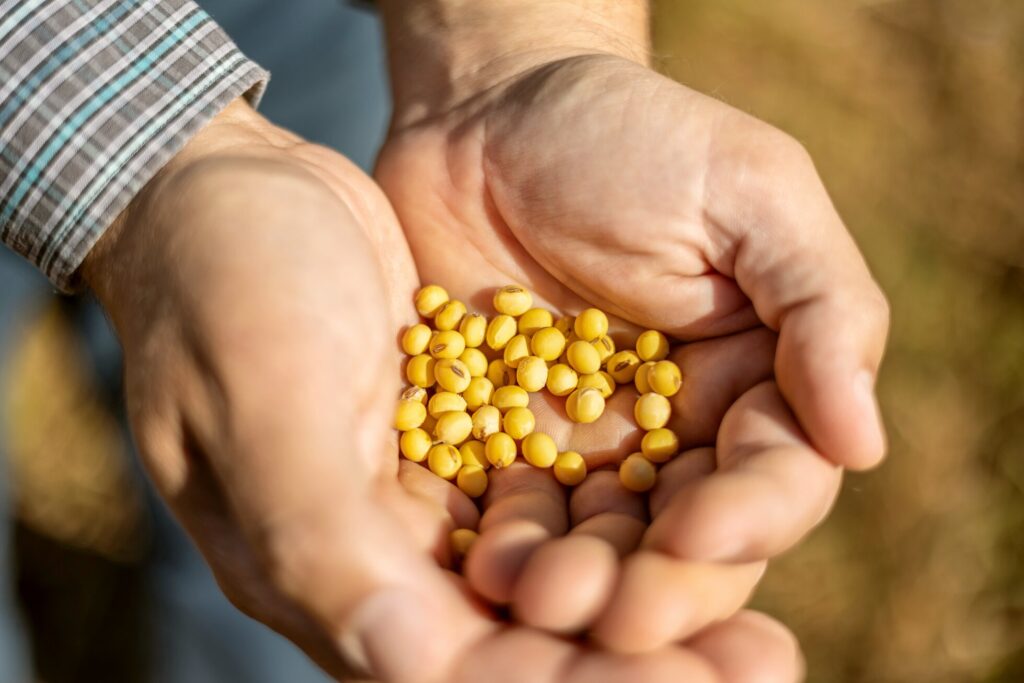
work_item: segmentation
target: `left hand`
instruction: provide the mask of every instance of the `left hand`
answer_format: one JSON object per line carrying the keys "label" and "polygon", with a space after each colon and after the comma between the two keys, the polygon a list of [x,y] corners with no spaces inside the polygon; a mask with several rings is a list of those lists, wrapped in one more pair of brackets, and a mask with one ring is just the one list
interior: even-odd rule
{"label": "left hand", "polygon": [[[566,502],[539,484],[496,485],[483,521],[484,534],[470,558],[469,580],[480,593],[510,603],[525,622],[557,629],[592,623],[598,639],[614,649],[636,650],[679,639],[740,605],[760,575],[763,560],[788,548],[824,517],[838,490],[842,465],[861,468],[878,463],[885,446],[871,389],[884,345],[888,309],[803,149],[784,133],[628,60],[604,54],[573,55],[517,67],[507,61],[488,87],[439,111],[399,119],[380,158],[377,177],[398,213],[424,281],[436,282],[482,309],[491,288],[506,282],[522,282],[550,307],[570,313],[595,304],[629,325],[660,329],[691,344],[674,352],[689,382],[675,399],[675,427],[689,447],[715,445],[716,449],[681,457],[662,470],[660,489],[651,497],[652,526],[644,530],[647,513],[599,474],[575,491],[568,509],[610,519],[596,535],[621,554],[639,544],[643,549],[594,585],[602,586],[582,609],[551,577],[564,570],[571,578],[603,564],[586,560],[574,537],[540,543],[566,529]],[[547,426],[561,447],[581,441],[613,462],[633,448],[638,437],[612,405],[612,415],[587,429]],[[532,515],[543,532],[487,523],[504,508]],[[636,515],[641,524],[623,532],[622,513]],[[494,571],[502,565],[515,568],[495,582]],[[623,391],[626,415],[632,403]]]}

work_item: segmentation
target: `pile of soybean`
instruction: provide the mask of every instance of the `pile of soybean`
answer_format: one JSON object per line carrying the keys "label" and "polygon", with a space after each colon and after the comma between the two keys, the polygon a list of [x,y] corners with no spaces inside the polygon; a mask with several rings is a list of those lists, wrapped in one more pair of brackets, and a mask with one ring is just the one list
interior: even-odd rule
{"label": "pile of soybean", "polygon": [[[622,385],[632,385],[639,394],[634,407],[634,421],[645,431],[640,452],[629,455],[619,466],[621,484],[631,491],[644,492],[655,486],[656,465],[669,461],[680,450],[677,435],[666,427],[672,410],[668,399],[679,391],[683,379],[678,365],[666,359],[670,346],[664,333],[649,329],[638,336],[633,350],[618,350],[608,332],[608,316],[594,307],[556,320],[551,311],[533,307],[533,295],[518,284],[501,287],[493,295],[494,317],[468,312],[466,305],[435,284],[418,290],[414,304],[425,321],[409,327],[402,336],[402,350],[409,356],[405,373],[410,385],[399,398],[394,425],[401,432],[400,451],[410,461],[426,464],[436,476],[455,481],[459,488],[473,499],[485,494],[489,468],[508,468],[519,456],[536,468],[552,468],[555,478],[565,486],[578,486],[587,476],[586,461],[578,451],[559,451],[550,435],[535,430],[535,418],[529,407],[529,394],[545,390],[565,400],[565,416],[576,423],[592,423],[603,414],[606,400]],[[455,551],[462,555],[475,538],[473,530],[459,529],[451,535]]]}

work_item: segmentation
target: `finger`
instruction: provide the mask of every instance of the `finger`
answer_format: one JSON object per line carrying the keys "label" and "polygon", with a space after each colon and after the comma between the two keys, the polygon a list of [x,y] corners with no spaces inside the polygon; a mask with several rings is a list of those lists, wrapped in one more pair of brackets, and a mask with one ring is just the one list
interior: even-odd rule
{"label": "finger", "polygon": [[715,564],[684,561],[651,551],[640,551],[625,558],[614,595],[591,630],[592,638],[613,651],[628,653],[644,652],[684,639],[713,622],[732,615],[746,602],[764,571],[765,562],[742,564]]}
{"label": "finger", "polygon": [[646,526],[646,512],[643,497],[627,490],[619,483],[617,474],[608,470],[593,473],[573,491],[571,507],[573,526],[569,536],[557,537],[547,541],[537,548],[526,562],[515,584],[512,602],[513,612],[522,623],[555,632],[569,633],[581,630],[599,614],[612,594],[618,577],[619,557],[631,551],[639,541]]}
{"label": "finger", "polygon": [[683,648],[671,647],[638,656],[628,656],[585,648],[576,643],[524,628],[510,628],[477,644],[450,680],[456,683],[475,683],[482,680],[491,683],[614,683],[679,683],[716,683],[718,679],[713,667],[708,660]]}
{"label": "finger", "polygon": [[773,556],[792,546],[824,517],[837,495],[841,478],[841,469],[823,457],[808,444],[775,384],[767,381],[750,390],[731,408],[722,425],[717,449],[718,467],[714,473],[682,487],[653,521],[644,539],[644,547],[663,551],[675,557],[709,561],[755,561]]}
{"label": "finger", "polygon": [[723,417],[734,402],[751,387],[772,377],[775,354],[776,334],[761,325],[754,329],[724,337],[682,345],[673,350],[671,358],[680,368],[684,380],[680,390],[672,398],[672,417],[670,425],[679,437],[681,446],[687,448],[714,444]]}
{"label": "finger", "polygon": [[757,218],[718,217],[734,224],[748,224],[755,219],[761,228],[750,230],[739,239],[735,252],[735,277],[765,323],[780,332],[776,369],[779,386],[814,446],[837,463],[860,470],[878,464],[886,449],[885,438],[874,394],[874,384],[884,349],[889,321],[888,305],[830,200],[807,155],[796,144],[773,148],[773,177],[788,177],[784,188],[747,187],[747,191],[769,197]]}
{"label": "finger", "polygon": [[506,604],[511,601],[515,582],[529,557],[545,540],[564,534],[568,527],[568,515],[564,491],[549,471],[535,468],[522,461],[517,461],[509,468],[490,471],[490,483],[484,498],[485,511],[480,522],[480,536],[474,544],[465,562],[465,573],[472,587],[481,595],[498,604]]}
{"label": "finger", "polygon": [[713,664],[718,671],[723,683],[796,683],[803,680],[805,667],[799,644],[793,634],[778,622],[760,613],[751,611],[742,611],[730,619],[711,626],[687,641],[687,646]]}
{"label": "finger", "polygon": [[668,504],[679,490],[690,484],[698,481],[712,474],[716,468],[716,457],[714,448],[699,448],[681,453],[664,465],[659,469],[655,486],[651,491],[649,499],[649,505],[651,517],[656,518]]}

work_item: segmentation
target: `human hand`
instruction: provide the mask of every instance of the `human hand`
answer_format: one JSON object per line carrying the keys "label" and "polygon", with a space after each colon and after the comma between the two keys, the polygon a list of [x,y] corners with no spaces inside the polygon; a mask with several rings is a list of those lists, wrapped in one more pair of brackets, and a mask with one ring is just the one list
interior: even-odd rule
{"label": "human hand", "polygon": [[[404,102],[400,89],[392,133],[376,173],[398,212],[422,275],[466,296],[509,280],[523,283],[556,309],[577,311],[589,302],[637,325],[658,328],[686,341],[728,336],[713,343],[729,344],[743,368],[739,378],[692,383],[675,398],[676,428],[688,445],[714,445],[714,472],[687,482],[672,495],[652,496],[655,518],[640,545],[658,557],[706,563],[757,562],[787,549],[824,517],[838,490],[841,466],[870,467],[882,457],[884,440],[872,391],[887,329],[887,306],[829,200],[804,150],[783,133],[721,103],[672,82],[633,61],[602,52],[573,50],[567,55],[526,53],[519,63],[509,53],[443,88],[439,104],[419,93]],[[618,589],[594,624],[595,635],[611,647],[630,650],[675,639],[682,630],[670,619],[640,640],[622,624],[651,624],[650,613],[684,613],[694,601],[683,580],[676,600],[653,588],[657,572],[632,559],[624,566]],[[501,596],[510,600],[531,592],[515,584]],[[527,558],[514,566],[527,568],[508,583],[533,577]],[[528,609],[519,609],[527,623],[549,625]],[[686,374],[686,355],[695,344],[678,351]],[[705,365],[704,380],[716,372]],[[479,555],[489,550],[481,537]]]}
{"label": "human hand", "polygon": [[[477,524],[477,509],[438,478],[408,462],[400,469],[390,425],[399,386],[396,329],[410,318],[416,271],[391,210],[372,182],[342,158],[267,124],[242,104],[235,104],[199,134],[138,197],[88,257],[83,274],[112,318],[125,351],[128,410],[143,461],[160,492],[203,553],[225,593],[240,609],[287,636],[337,678],[370,675],[383,681],[580,680],[744,680],[764,655],[795,667],[795,645],[778,625],[755,615],[741,614],[685,648],[672,646],[636,659],[602,653],[525,628],[505,626],[472,598],[445,566],[449,529]],[[725,657],[727,649],[747,656]]]}

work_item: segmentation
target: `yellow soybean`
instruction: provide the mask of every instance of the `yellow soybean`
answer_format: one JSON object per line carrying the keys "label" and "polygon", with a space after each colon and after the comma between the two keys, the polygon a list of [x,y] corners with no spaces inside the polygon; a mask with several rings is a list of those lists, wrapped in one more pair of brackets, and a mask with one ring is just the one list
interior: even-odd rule
{"label": "yellow soybean", "polygon": [[567,350],[567,358],[568,362],[575,370],[581,374],[591,374],[597,372],[601,367],[600,357],[596,349],[586,341],[580,340],[572,343]]}
{"label": "yellow soybean", "polygon": [[398,401],[394,421],[395,428],[401,431],[405,431],[419,427],[423,422],[426,417],[427,413],[426,407],[420,401],[403,399]]}
{"label": "yellow soybean", "polygon": [[424,388],[417,386],[413,386],[405,389],[401,395],[400,399],[411,400],[416,400],[427,405],[428,397],[428,393]]}
{"label": "yellow soybean", "polygon": [[554,323],[553,316],[549,311],[539,308],[532,308],[521,315],[518,320],[518,332],[529,336],[544,328],[551,327]]}
{"label": "yellow soybean", "polygon": [[457,477],[457,486],[467,495],[473,498],[479,497],[486,491],[488,483],[488,476],[484,469],[475,465],[464,465],[459,471]]}
{"label": "yellow soybean", "polygon": [[434,394],[427,404],[427,412],[436,419],[443,413],[452,411],[465,412],[467,408],[467,401],[461,396],[455,393],[443,391]]}
{"label": "yellow soybean", "polygon": [[445,479],[450,480],[457,476],[457,474],[462,465],[461,456],[459,452],[453,445],[442,443],[433,445],[428,453],[427,460],[429,469],[436,475]]}
{"label": "yellow soybean", "polygon": [[598,309],[594,308],[588,308],[575,317],[574,330],[579,339],[589,342],[602,337],[607,334],[609,323],[606,315]]}
{"label": "yellow soybean", "polygon": [[489,379],[495,388],[499,388],[510,383],[508,369],[502,359],[495,359],[489,362],[486,374],[487,379]]}
{"label": "yellow soybean", "polygon": [[485,470],[490,467],[490,462],[486,459],[485,450],[485,445],[483,441],[472,439],[463,443],[459,448],[464,467],[472,465],[479,467]]}
{"label": "yellow soybean", "polygon": [[472,434],[474,438],[483,441],[492,435],[500,431],[501,427],[501,414],[498,408],[491,405],[486,405],[477,409],[472,416]]}
{"label": "yellow soybean", "polygon": [[422,323],[417,323],[407,329],[403,335],[401,343],[403,351],[408,355],[413,356],[424,353],[432,336],[432,331],[428,326]]}
{"label": "yellow soybean", "polygon": [[429,342],[429,351],[432,356],[437,359],[450,359],[457,358],[462,354],[465,349],[465,343],[461,334],[453,330],[438,331]]}
{"label": "yellow soybean", "polygon": [[463,393],[463,397],[469,410],[474,411],[480,407],[489,404],[493,395],[494,389],[493,384],[485,377],[473,377],[465,391]]}
{"label": "yellow soybean", "polygon": [[560,318],[555,322],[554,327],[566,337],[572,332],[574,327],[575,317],[571,316],[565,316]]}
{"label": "yellow soybean", "polygon": [[547,381],[546,385],[549,392],[556,396],[567,396],[577,388],[579,377],[575,370],[564,364],[558,363],[549,368]]}
{"label": "yellow soybean", "polygon": [[472,377],[485,377],[488,366],[488,361],[484,353],[477,348],[465,348],[458,358],[464,362],[469,370]]}
{"label": "yellow soybean", "polygon": [[526,408],[529,404],[529,396],[525,389],[514,385],[509,385],[497,389],[492,397],[491,403],[504,413],[513,408],[519,407]]}
{"label": "yellow soybean", "polygon": [[548,373],[548,367],[545,361],[539,357],[535,356],[527,356],[520,361],[517,367],[517,384],[528,392],[537,392],[544,388],[547,381]]}
{"label": "yellow soybean", "polygon": [[585,478],[587,474],[587,468],[586,463],[582,456],[577,452],[573,451],[566,451],[558,455],[554,464],[554,474],[557,480],[564,485],[569,486],[575,486],[581,483]]}
{"label": "yellow soybean", "polygon": [[590,342],[593,347],[598,351],[599,358],[602,365],[616,352],[615,344],[611,337],[604,336]]}
{"label": "yellow soybean", "polygon": [[547,327],[536,331],[530,340],[530,348],[533,354],[541,358],[546,361],[552,361],[558,358],[562,353],[565,347],[565,337],[560,331],[553,327]]}
{"label": "yellow soybean", "polygon": [[598,389],[588,388],[582,388],[574,391],[570,394],[566,402],[566,412],[570,420],[579,423],[591,423],[598,419],[605,409],[605,401]]}
{"label": "yellow soybean", "polygon": [[641,452],[649,460],[655,463],[665,463],[678,453],[680,445],[677,435],[671,430],[666,428],[660,428],[649,431],[645,434],[641,442]]}
{"label": "yellow soybean", "polygon": [[529,338],[522,334],[518,334],[511,339],[504,348],[504,353],[503,360],[508,367],[517,368],[520,360],[530,355]]}
{"label": "yellow soybean", "polygon": [[608,372],[618,384],[625,384],[633,381],[641,362],[638,356],[633,351],[625,350],[614,354],[608,359],[606,367]]}
{"label": "yellow soybean", "polygon": [[542,432],[534,432],[527,435],[522,441],[521,448],[524,458],[530,465],[539,468],[545,468],[553,466],[558,455],[557,447],[554,441],[549,435]]}
{"label": "yellow soybean", "polygon": [[488,346],[495,351],[504,349],[506,345],[517,333],[517,324],[514,318],[508,315],[499,315],[491,319],[486,331],[485,339]]}
{"label": "yellow soybean", "polygon": [[516,407],[508,410],[505,414],[502,421],[503,431],[516,440],[522,439],[532,432],[535,427],[535,418],[532,412],[528,408],[522,407]]}
{"label": "yellow soybean", "polygon": [[579,378],[578,384],[579,388],[592,388],[596,389],[601,393],[602,397],[606,399],[614,393],[616,387],[616,383],[610,374],[604,371],[581,376]]}
{"label": "yellow soybean", "polygon": [[650,490],[656,482],[656,471],[654,465],[640,453],[633,453],[620,464],[619,477],[621,482],[628,490],[636,492],[644,492]]}
{"label": "yellow soybean", "polygon": [[478,537],[478,533],[471,529],[463,528],[453,530],[450,534],[450,544],[454,555],[458,557],[462,557],[466,555]]}
{"label": "yellow soybean", "polygon": [[668,341],[664,334],[655,330],[647,330],[638,337],[636,344],[636,351],[641,360],[646,361],[658,361],[663,359],[669,354],[669,346]]}
{"label": "yellow soybean", "polygon": [[664,396],[653,392],[644,394],[636,401],[634,408],[634,417],[637,425],[646,430],[652,430],[665,427],[671,414],[671,407],[668,399]]}
{"label": "yellow soybean", "polygon": [[415,307],[420,315],[427,318],[432,318],[440,307],[449,301],[449,296],[446,290],[439,286],[435,285],[427,285],[419,290],[415,296]]}
{"label": "yellow soybean", "polygon": [[640,394],[650,393],[651,389],[648,379],[648,375],[651,369],[655,365],[655,361],[648,361],[643,363],[638,367],[634,376],[634,383],[637,390]]}
{"label": "yellow soybean", "polygon": [[679,391],[682,381],[680,368],[673,362],[668,360],[657,361],[647,374],[647,382],[652,390],[664,396],[673,396]]}
{"label": "yellow soybean", "polygon": [[467,311],[465,304],[458,300],[451,300],[441,306],[434,315],[434,325],[436,329],[444,331],[451,330],[455,330],[461,322]]}
{"label": "yellow soybean", "polygon": [[533,300],[532,295],[523,287],[516,285],[507,285],[497,290],[493,299],[493,306],[498,313],[513,316],[520,316],[531,308]]}
{"label": "yellow soybean", "polygon": [[417,387],[428,388],[434,385],[435,381],[435,366],[436,362],[434,358],[425,354],[420,354],[409,359],[406,368],[406,375],[409,382]]}
{"label": "yellow soybean", "polygon": [[424,430],[420,428],[415,428],[410,430],[403,432],[400,438],[400,451],[406,458],[414,462],[422,462],[426,457],[432,445],[432,440],[429,434]]}
{"label": "yellow soybean", "polygon": [[487,319],[481,314],[474,313],[464,316],[458,328],[465,341],[466,347],[471,348],[477,348],[484,342],[487,328]]}
{"label": "yellow soybean", "polygon": [[503,432],[498,432],[488,437],[485,443],[485,453],[488,460],[496,469],[507,468],[515,461],[517,450],[516,444],[512,437]]}
{"label": "yellow soybean", "polygon": [[472,377],[466,364],[457,359],[443,359],[436,361],[434,368],[434,375],[439,385],[444,390],[456,393],[461,393],[468,387]]}
{"label": "yellow soybean", "polygon": [[469,438],[472,432],[473,425],[471,416],[465,412],[452,411],[444,413],[438,416],[434,431],[435,438],[442,442],[457,446]]}

